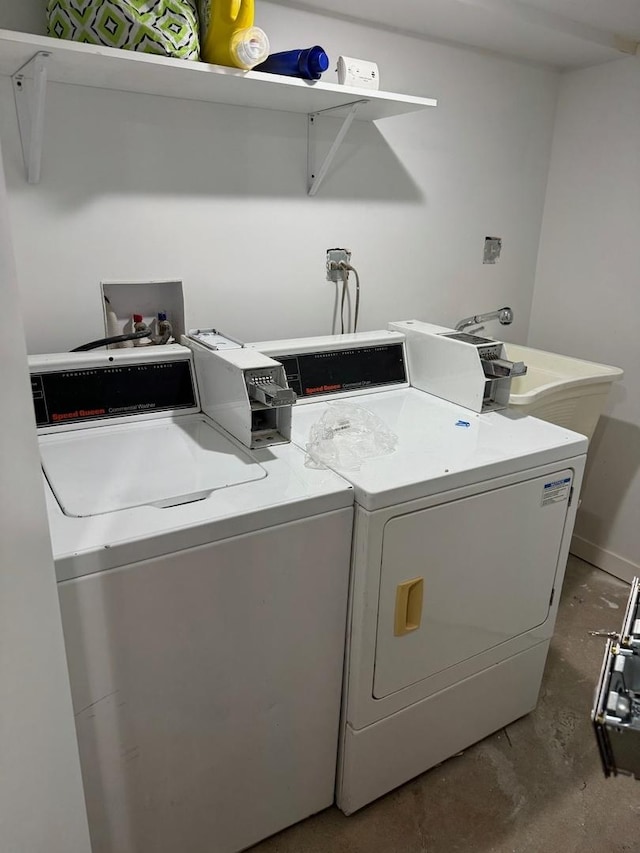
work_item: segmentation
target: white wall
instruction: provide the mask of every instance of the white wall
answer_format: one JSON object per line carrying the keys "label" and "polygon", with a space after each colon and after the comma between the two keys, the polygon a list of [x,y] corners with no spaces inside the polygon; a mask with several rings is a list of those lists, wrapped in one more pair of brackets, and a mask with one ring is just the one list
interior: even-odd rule
{"label": "white wall", "polygon": [[47,0],[0,0],[0,27],[13,30],[42,34],[46,34],[47,26],[47,18],[46,14]]}
{"label": "white wall", "polygon": [[640,349],[639,344],[640,292],[640,58],[629,58],[564,75],[561,85],[543,225],[529,339],[530,345],[624,367],[625,379],[615,387],[592,444],[587,475],[572,551],[627,579],[640,570],[640,528],[638,512],[640,501]]}
{"label": "white wall", "polygon": [[0,664],[0,847],[4,853],[88,853],[90,848],[53,563],[50,547],[27,366],[24,336],[20,316],[2,165],[0,159],[0,292],[5,325],[0,344],[3,373],[3,403],[0,409]]}
{"label": "white wall", "polygon": [[[512,304],[517,320],[504,336],[522,342],[526,338],[558,80],[557,73],[466,50],[431,43],[260,2],[257,21],[268,30],[274,50],[320,42],[334,59],[341,53],[377,59],[385,89],[440,98],[439,108],[370,125],[357,122],[317,198],[306,197],[306,120],[303,116],[56,85],[50,85],[42,182],[38,187],[25,184],[11,90],[6,78],[0,90],[0,118],[6,157],[27,338],[30,351],[62,350],[103,333],[99,285],[101,279],[183,278],[189,325],[214,325],[247,339],[329,332],[336,289],[323,280],[326,247],[349,246],[363,285],[361,329],[380,327],[389,320],[415,316],[447,324],[474,312]],[[484,236],[504,237],[503,258],[497,266],[481,265]]]}

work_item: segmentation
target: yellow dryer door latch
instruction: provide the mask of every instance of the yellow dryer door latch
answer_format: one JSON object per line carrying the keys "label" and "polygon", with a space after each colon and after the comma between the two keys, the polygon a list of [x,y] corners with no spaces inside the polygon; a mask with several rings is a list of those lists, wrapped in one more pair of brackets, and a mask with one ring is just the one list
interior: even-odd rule
{"label": "yellow dryer door latch", "polygon": [[394,629],[394,636],[403,636],[418,629],[421,623],[423,603],[424,578],[415,578],[401,583],[396,587],[396,595]]}

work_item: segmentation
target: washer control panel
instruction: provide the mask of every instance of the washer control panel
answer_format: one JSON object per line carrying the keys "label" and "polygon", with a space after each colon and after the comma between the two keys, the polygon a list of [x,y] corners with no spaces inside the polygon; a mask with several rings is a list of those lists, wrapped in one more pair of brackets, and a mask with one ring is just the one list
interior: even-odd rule
{"label": "washer control panel", "polygon": [[197,404],[191,361],[185,360],[164,360],[139,363],[115,363],[109,366],[88,366],[78,369],[68,369],[31,373],[31,384],[37,427],[50,427],[171,410],[193,409]]}

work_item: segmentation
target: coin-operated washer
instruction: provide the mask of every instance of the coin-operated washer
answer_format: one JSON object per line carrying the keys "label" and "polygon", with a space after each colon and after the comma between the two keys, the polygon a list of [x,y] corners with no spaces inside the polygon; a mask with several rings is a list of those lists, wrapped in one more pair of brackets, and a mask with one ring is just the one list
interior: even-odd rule
{"label": "coin-operated washer", "polygon": [[398,438],[397,451],[362,462],[359,470],[336,470],[353,484],[356,497],[349,622],[337,795],[337,803],[347,815],[535,708],[556,616],[587,448],[587,438],[554,425],[507,411],[477,412],[416,389],[428,378],[418,372],[408,374],[404,334],[383,331],[330,337],[262,342],[250,345],[284,365],[289,384],[300,397],[293,411],[292,440],[304,449],[311,429],[334,401],[360,405],[377,415]]}
{"label": "coin-operated washer", "polygon": [[[331,472],[306,469],[303,453],[278,431],[295,396],[286,388],[274,389],[270,372],[286,383],[281,366],[257,353],[246,353],[232,341],[220,342],[227,357],[201,355],[195,372],[191,350],[180,345],[31,357],[30,369],[93,853],[210,853],[233,853],[333,803],[353,510],[353,488]],[[244,359],[242,371],[233,367],[218,399],[211,374],[228,363]],[[262,431],[253,420],[249,394],[260,396]],[[278,399],[278,412],[269,415],[269,400]]]}

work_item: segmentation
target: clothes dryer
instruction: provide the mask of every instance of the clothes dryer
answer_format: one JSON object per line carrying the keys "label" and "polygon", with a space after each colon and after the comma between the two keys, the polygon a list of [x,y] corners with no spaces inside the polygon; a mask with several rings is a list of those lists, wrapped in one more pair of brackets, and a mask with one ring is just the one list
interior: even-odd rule
{"label": "clothes dryer", "polygon": [[300,399],[293,413],[292,439],[304,450],[312,427],[332,403],[359,404],[375,414],[399,437],[396,452],[363,462],[358,470],[336,470],[354,486],[356,501],[348,636],[337,794],[338,807],[349,814],[535,708],[558,606],[587,449],[587,438],[537,419],[504,411],[479,414],[410,387],[402,333],[386,331],[329,337],[261,342],[250,345],[282,363]]}

